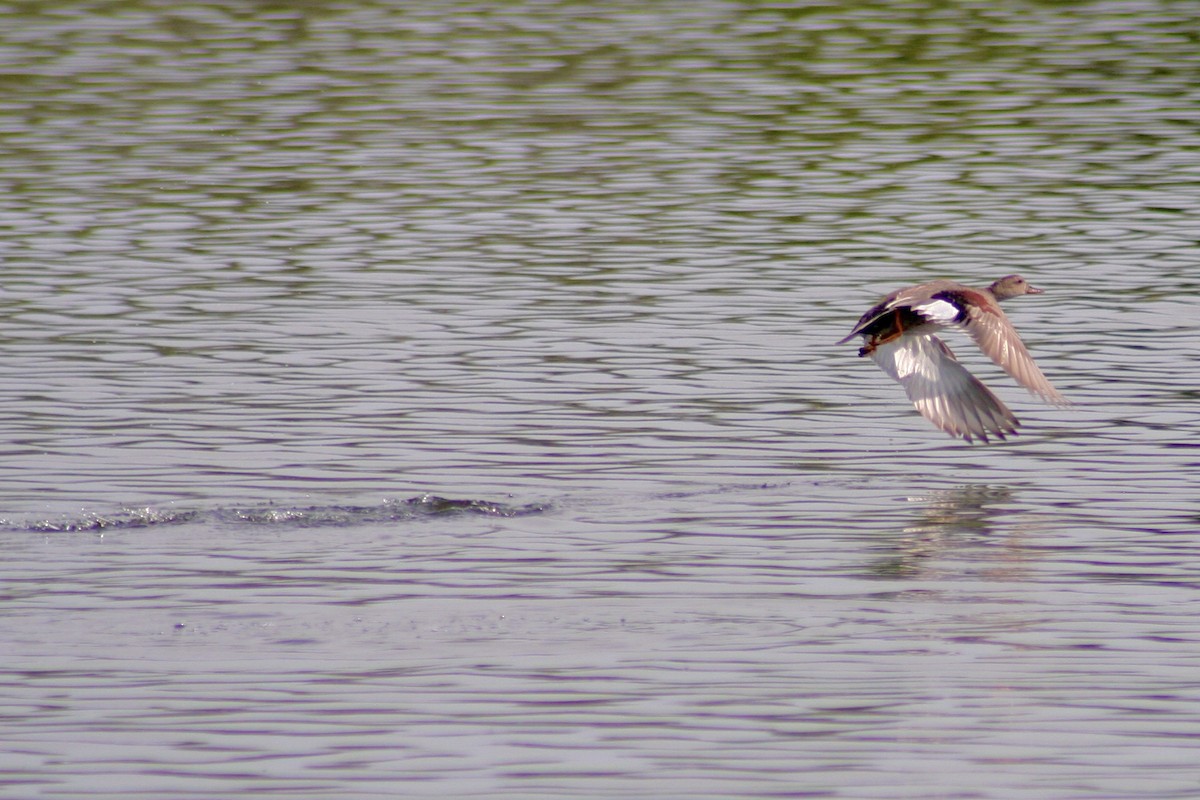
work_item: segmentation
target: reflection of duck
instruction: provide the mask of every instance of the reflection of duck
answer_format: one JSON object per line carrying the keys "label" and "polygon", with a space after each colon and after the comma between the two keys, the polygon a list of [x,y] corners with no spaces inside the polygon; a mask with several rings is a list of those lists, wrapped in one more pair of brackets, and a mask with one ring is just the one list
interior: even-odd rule
{"label": "reflection of duck", "polygon": [[922,504],[920,519],[906,526],[893,554],[873,566],[870,571],[878,577],[915,577],[925,569],[929,558],[939,555],[956,544],[965,544],[970,538],[990,535],[993,531],[992,518],[995,513],[991,506],[1006,503],[1013,497],[1009,488],[974,485],[932,492],[928,495],[909,498],[910,502]]}
{"label": "reflection of duck", "polygon": [[991,528],[989,520],[993,513],[988,506],[1008,502],[1013,496],[1012,490],[1006,487],[993,487],[985,485],[968,485],[949,490],[938,490],[927,495],[909,498],[910,502],[923,504],[922,519],[918,524],[904,528],[907,533],[922,533],[926,532],[947,533],[955,531],[988,532]]}
{"label": "reflection of duck", "polygon": [[1052,403],[1064,405],[1068,402],[1052,385],[1037,366],[998,303],[1020,295],[1042,293],[1019,275],[1009,275],[980,290],[941,279],[891,292],[861,317],[852,332],[837,343],[841,344],[860,334],[865,342],[858,355],[871,357],[888,375],[901,384],[918,411],[941,430],[970,442],[974,436],[987,443],[989,433],[1004,440],[1006,434],[1015,434],[1019,422],[1006,405],[958,362],[950,349],[933,332],[942,327],[956,327],[966,331],[986,355],[1029,391]]}

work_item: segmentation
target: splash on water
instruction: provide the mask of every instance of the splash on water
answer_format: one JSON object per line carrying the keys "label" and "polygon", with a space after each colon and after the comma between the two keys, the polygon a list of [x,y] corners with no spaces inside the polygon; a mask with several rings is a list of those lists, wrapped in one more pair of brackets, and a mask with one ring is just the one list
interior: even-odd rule
{"label": "splash on water", "polygon": [[447,498],[428,494],[405,499],[391,499],[376,505],[285,506],[273,504],[259,506],[205,510],[187,509],[128,508],[109,514],[90,513],[74,517],[21,521],[0,519],[0,528],[44,533],[81,532],[145,528],[201,522],[223,524],[280,525],[302,527],[346,526],[437,518],[455,515],[472,515],[514,517],[544,512],[548,506],[540,503],[518,505],[486,500]]}

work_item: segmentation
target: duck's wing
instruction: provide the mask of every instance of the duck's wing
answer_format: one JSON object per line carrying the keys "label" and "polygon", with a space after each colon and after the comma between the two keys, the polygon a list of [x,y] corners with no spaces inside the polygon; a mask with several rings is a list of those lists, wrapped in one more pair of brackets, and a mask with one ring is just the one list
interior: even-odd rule
{"label": "duck's wing", "polygon": [[940,429],[970,442],[974,436],[987,443],[989,434],[1004,439],[1007,434],[1015,434],[1019,422],[1009,409],[988,389],[956,360],[949,348],[937,337],[929,333],[905,335],[875,348],[869,355],[881,369],[901,385],[919,413]]}
{"label": "duck's wing", "polygon": [[943,326],[958,323],[963,317],[962,309],[933,292],[944,282],[935,282],[910,287],[896,291],[884,297],[861,317],[849,334],[836,344],[843,344],[857,335],[869,337],[884,330],[894,331],[898,327],[902,330],[928,325]]}
{"label": "duck's wing", "polygon": [[1055,389],[1034,361],[1014,328],[1003,311],[995,307],[982,307],[973,305],[969,307],[961,326],[972,338],[983,352],[1023,387],[1047,401],[1062,406],[1070,405],[1069,401]]}

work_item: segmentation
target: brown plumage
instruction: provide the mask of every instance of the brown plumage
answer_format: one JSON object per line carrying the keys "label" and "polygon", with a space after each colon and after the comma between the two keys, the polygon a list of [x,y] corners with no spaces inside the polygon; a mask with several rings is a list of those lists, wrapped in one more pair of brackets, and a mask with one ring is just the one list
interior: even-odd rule
{"label": "brown plumage", "polygon": [[1009,408],[959,363],[950,349],[933,332],[942,327],[956,327],[967,332],[984,353],[1026,389],[1051,403],[1070,405],[1041,372],[998,303],[1021,295],[1042,293],[1018,275],[1009,275],[980,290],[951,281],[939,280],[902,289],[888,295],[863,315],[850,334],[838,343],[843,343],[860,334],[865,342],[858,355],[868,356],[901,385],[918,411],[941,430],[970,442],[974,436],[988,443],[990,434],[1002,439],[1020,424]]}

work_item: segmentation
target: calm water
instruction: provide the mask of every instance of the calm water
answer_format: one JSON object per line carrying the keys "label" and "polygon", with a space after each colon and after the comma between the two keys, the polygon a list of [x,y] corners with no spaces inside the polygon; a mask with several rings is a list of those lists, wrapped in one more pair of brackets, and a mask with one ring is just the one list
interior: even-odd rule
{"label": "calm water", "polygon": [[[1075,3],[577,3],[16,3],[0,10],[1,447],[0,796],[15,798],[471,797],[1192,798],[1200,791],[1200,227],[1200,11],[1192,0]],[[833,346],[879,293],[937,275],[980,284],[1017,270],[1047,290],[1008,309],[1044,370],[1076,407],[1039,405],[959,339],[956,350],[1022,417],[1024,434],[1008,444],[973,448],[934,431],[853,345]]]}

